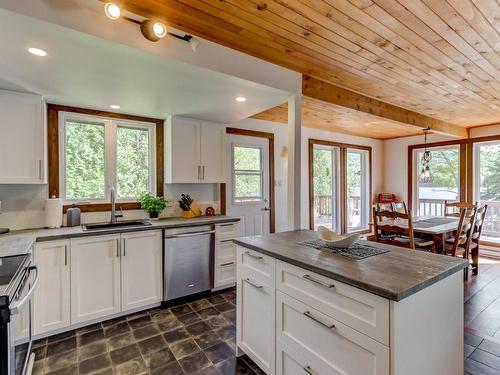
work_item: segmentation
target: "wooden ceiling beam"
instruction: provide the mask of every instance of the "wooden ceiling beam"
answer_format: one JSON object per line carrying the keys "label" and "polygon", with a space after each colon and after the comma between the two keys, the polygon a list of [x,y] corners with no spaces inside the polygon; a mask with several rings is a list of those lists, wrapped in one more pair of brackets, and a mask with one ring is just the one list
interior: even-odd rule
{"label": "wooden ceiling beam", "polygon": [[466,128],[443,121],[375,99],[305,75],[303,77],[303,87],[302,91],[303,95],[309,97],[370,114],[385,119],[395,121],[422,129],[430,128],[432,132],[460,138],[468,138],[468,132]]}

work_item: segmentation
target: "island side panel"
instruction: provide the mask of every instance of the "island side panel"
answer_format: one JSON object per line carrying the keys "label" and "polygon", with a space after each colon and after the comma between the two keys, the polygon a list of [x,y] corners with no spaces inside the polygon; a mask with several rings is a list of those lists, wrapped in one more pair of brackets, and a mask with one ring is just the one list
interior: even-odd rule
{"label": "island side panel", "polygon": [[463,272],[458,272],[399,302],[391,301],[391,375],[414,375],[429,374],[450,375],[463,374],[464,355],[463,340],[464,317],[463,312]]}

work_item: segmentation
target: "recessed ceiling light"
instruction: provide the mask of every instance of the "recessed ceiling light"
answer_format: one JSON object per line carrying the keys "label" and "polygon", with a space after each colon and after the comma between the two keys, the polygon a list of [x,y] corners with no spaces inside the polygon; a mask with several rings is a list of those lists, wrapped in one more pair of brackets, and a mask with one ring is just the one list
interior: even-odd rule
{"label": "recessed ceiling light", "polygon": [[119,6],[112,2],[107,2],[104,6],[104,10],[107,17],[113,20],[115,20],[119,18],[121,14],[121,10],[120,10]]}
{"label": "recessed ceiling light", "polygon": [[153,25],[153,31],[157,37],[162,38],[166,36],[167,32],[166,26],[163,24],[159,22],[155,22]]}
{"label": "recessed ceiling light", "polygon": [[28,50],[31,54],[38,56],[43,57],[47,56],[47,52],[41,49],[37,48],[29,47]]}
{"label": "recessed ceiling light", "polygon": [[149,19],[145,19],[141,24],[141,31],[144,37],[150,41],[155,42],[159,41],[159,40],[167,35],[167,28],[163,23],[159,22],[155,22]]}
{"label": "recessed ceiling light", "polygon": [[237,97],[234,99],[238,102],[245,102],[248,100],[246,99],[248,98],[244,97],[239,96],[241,97]]}
{"label": "recessed ceiling light", "polygon": [[109,106],[111,107],[109,108],[116,109],[120,109],[121,107],[119,105],[113,104]]}

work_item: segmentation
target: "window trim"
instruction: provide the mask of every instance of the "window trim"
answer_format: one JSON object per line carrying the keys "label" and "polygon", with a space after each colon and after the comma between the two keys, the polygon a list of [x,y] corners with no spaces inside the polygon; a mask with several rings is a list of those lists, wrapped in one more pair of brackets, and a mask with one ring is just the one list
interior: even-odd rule
{"label": "window trim", "polygon": [[368,160],[367,162],[369,167],[368,176],[368,180],[369,200],[370,204],[368,216],[368,224],[372,220],[371,203],[373,201],[372,190],[372,178],[373,174],[372,155],[372,147],[359,145],[335,142],[315,139],[308,139],[309,149],[309,158],[308,162],[309,174],[309,225],[311,230],[314,230],[314,204],[313,157],[314,145],[322,145],[336,147],[340,148],[340,199],[341,203],[340,208],[341,230],[341,234],[357,234],[371,233],[370,224],[367,229],[349,232],[348,233],[347,222],[347,187],[346,183],[347,177],[347,153],[348,149],[354,149],[363,150],[368,152]]}
{"label": "window trim", "polygon": [[[118,125],[129,122],[138,123],[149,123],[153,126],[154,142],[153,157],[155,162],[152,166],[151,174],[154,178],[152,183],[156,188],[156,194],[163,197],[164,185],[164,169],[163,128],[164,120],[104,111],[82,108],[53,104],[47,104],[48,149],[48,196],[60,197],[60,162],[59,158],[60,152],[60,140],[59,136],[60,116],[61,112],[68,113],[72,117],[81,117],[106,118],[113,121]],[[108,211],[112,208],[108,198],[99,202],[94,202],[77,205],[83,212],[93,212]],[[119,200],[121,208],[125,210],[141,209],[139,203],[129,199],[125,201]],[[71,206],[70,204],[64,204],[62,212],[66,212]]]}

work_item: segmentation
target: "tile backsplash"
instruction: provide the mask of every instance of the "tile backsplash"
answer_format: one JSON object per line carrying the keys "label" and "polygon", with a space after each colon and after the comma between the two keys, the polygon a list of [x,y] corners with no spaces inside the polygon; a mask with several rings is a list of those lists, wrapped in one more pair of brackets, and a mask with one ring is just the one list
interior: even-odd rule
{"label": "tile backsplash", "polygon": [[[48,192],[46,185],[0,185],[0,201],[2,202],[0,216],[0,228],[8,228],[15,230],[34,228],[40,228],[45,226],[45,218],[44,207]],[[187,193],[197,202],[203,213],[208,206],[214,207],[219,214],[219,199],[220,193],[218,184],[165,184],[165,198],[170,202],[166,209],[161,213],[160,218],[176,217],[180,216],[181,211],[178,206],[177,201],[182,193]],[[89,213],[82,213],[81,218],[81,223],[86,223],[105,222],[110,220],[110,212],[93,212]],[[123,212],[124,216],[123,220],[143,219],[148,218],[148,214],[142,210],[128,210]],[[62,221],[65,226],[66,219],[65,214]],[[119,203],[117,203],[117,209],[119,209]]]}

